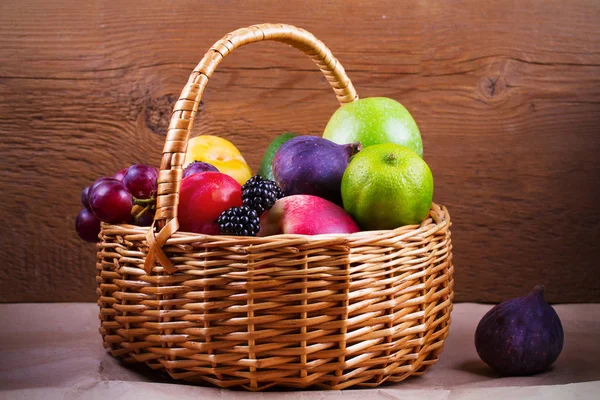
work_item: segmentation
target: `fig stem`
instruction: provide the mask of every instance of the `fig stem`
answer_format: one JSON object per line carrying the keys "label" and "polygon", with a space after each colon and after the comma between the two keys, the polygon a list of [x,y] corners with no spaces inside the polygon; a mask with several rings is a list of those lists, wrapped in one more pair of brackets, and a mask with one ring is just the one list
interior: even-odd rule
{"label": "fig stem", "polygon": [[345,150],[348,155],[348,157],[351,157],[356,154],[362,150],[362,144],[359,142],[353,142],[355,143],[350,143],[346,145]]}
{"label": "fig stem", "polygon": [[544,294],[545,286],[541,284],[537,284],[533,289],[533,292],[531,292],[542,299],[544,298]]}

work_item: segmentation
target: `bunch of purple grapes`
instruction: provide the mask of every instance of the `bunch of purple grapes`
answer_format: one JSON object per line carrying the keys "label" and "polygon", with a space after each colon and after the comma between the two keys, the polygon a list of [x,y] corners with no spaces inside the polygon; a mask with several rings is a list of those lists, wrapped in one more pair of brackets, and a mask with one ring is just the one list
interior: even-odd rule
{"label": "bunch of purple grapes", "polygon": [[118,172],[113,177],[101,177],[81,192],[81,202],[84,207],[79,213],[76,219],[76,230],[82,239],[89,242],[98,242],[101,221],[108,223],[130,223],[142,226],[151,226],[156,208],[156,200],[158,169],[142,164],[135,164]]}

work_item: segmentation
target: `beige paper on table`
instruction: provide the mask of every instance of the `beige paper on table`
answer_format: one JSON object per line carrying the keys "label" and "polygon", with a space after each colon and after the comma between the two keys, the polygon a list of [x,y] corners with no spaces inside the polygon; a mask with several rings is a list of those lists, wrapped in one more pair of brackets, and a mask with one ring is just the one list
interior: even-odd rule
{"label": "beige paper on table", "polygon": [[184,399],[282,399],[286,400],[375,399],[487,399],[485,400],[532,398],[547,399],[600,398],[600,369],[596,361],[600,358],[600,304],[562,305],[555,306],[565,329],[565,345],[561,355],[550,371],[530,377],[498,377],[478,359],[473,343],[473,335],[478,321],[491,306],[465,303],[455,305],[449,338],[438,363],[421,376],[373,389],[350,389],[342,391],[297,391],[254,393],[180,384],[160,378],[153,372],[140,368],[126,368],[104,351],[98,331],[97,305],[88,303],[59,303],[55,304],[0,304],[0,399],[139,399],[148,400],[169,398]]}

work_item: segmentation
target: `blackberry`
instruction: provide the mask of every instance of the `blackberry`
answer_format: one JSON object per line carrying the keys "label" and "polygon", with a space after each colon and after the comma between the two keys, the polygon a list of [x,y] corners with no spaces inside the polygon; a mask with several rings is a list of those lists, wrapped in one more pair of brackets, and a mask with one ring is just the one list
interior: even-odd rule
{"label": "blackberry", "polygon": [[240,236],[256,236],[260,228],[259,221],[259,217],[256,211],[246,206],[239,207],[233,207],[221,213],[217,220],[221,234]]}
{"label": "blackberry", "polygon": [[283,194],[276,182],[266,179],[259,175],[255,175],[246,182],[242,187],[242,195],[243,205],[251,208],[255,210],[259,216],[265,211],[271,208],[278,199],[283,197]]}

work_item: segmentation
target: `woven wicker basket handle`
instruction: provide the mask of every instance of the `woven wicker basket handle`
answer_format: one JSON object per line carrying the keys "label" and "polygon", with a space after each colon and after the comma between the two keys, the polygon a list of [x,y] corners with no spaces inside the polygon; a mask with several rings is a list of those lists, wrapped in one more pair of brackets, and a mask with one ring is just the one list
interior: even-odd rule
{"label": "woven wicker basket handle", "polygon": [[[149,250],[144,267],[148,274],[154,266],[156,258],[168,273],[172,273],[177,270],[161,248],[169,237],[178,230],[177,212],[182,171],[190,131],[206,85],[213,72],[222,60],[235,49],[244,45],[265,40],[272,40],[286,43],[302,51],[312,59],[327,78],[341,105],[358,99],[355,90],[343,68],[324,44],[308,32],[290,25],[276,24],[263,24],[240,29],[230,33],[213,45],[193,71],[174,108],[165,143],[158,181],[157,209],[154,223],[147,235]],[[155,233],[155,227],[161,230]]]}

